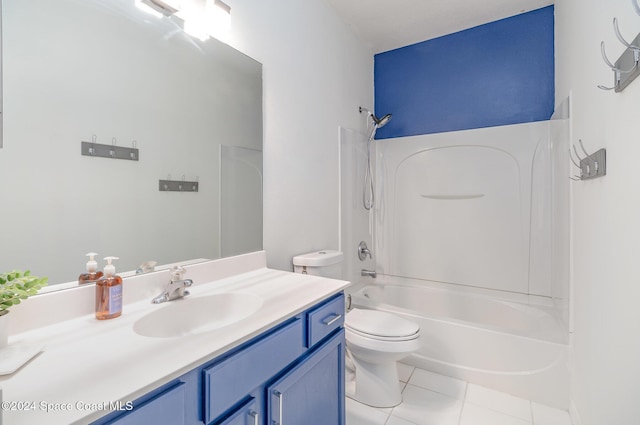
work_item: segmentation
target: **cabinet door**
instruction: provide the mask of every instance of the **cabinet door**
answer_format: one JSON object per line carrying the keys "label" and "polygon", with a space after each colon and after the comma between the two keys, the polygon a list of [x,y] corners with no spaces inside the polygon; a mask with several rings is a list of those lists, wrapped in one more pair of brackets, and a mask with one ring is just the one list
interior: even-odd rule
{"label": "cabinet door", "polygon": [[147,401],[141,405],[134,408],[131,412],[112,421],[108,422],[109,425],[139,425],[143,424],[166,425],[181,425],[185,423],[185,404],[186,388],[184,383],[180,383],[175,386],[161,393]]}
{"label": "cabinet door", "polygon": [[336,335],[320,346],[299,364],[267,388],[268,402],[268,425],[325,425],[330,424],[345,425],[344,394],[344,329],[341,329]]}
{"label": "cabinet door", "polygon": [[260,425],[262,419],[260,415],[260,411],[257,402],[255,398],[251,398],[249,401],[244,404],[233,414],[228,418],[219,425]]}

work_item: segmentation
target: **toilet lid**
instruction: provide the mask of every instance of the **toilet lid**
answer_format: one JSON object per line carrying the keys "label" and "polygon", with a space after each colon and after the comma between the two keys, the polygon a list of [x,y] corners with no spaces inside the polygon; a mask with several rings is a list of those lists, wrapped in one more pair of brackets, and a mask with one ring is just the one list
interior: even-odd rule
{"label": "toilet lid", "polygon": [[419,332],[419,326],[415,323],[393,314],[381,311],[354,308],[346,315],[345,326],[360,333],[372,335],[380,337],[405,337],[414,335]]}

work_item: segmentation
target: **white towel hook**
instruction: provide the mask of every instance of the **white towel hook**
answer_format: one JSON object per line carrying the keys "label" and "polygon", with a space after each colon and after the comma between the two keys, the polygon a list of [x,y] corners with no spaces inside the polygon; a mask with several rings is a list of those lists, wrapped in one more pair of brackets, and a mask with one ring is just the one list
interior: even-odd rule
{"label": "white towel hook", "polygon": [[594,159],[592,155],[587,152],[584,147],[583,143],[581,139],[578,140],[578,141],[582,151],[586,155],[585,160],[591,163],[591,166],[587,163],[587,174],[591,174],[591,167],[592,165],[594,167],[593,172],[597,173],[599,167],[598,162]]}
{"label": "white towel hook", "polygon": [[627,42],[621,34],[619,27],[617,18],[615,16],[613,19],[613,23],[614,31],[619,41],[626,47],[635,51],[636,52],[640,50],[640,47],[631,44]]}
{"label": "white towel hook", "polygon": [[571,162],[578,168],[581,168],[580,164],[575,161],[573,157],[573,155],[571,151],[571,149],[569,149],[570,158]]}
{"label": "white towel hook", "polygon": [[[580,170],[579,174],[568,177],[574,181],[583,180],[588,180],[606,175],[606,150],[602,148],[591,154],[587,152],[581,139],[577,140],[581,150],[585,155],[583,159],[578,152],[575,143],[569,150],[570,159],[574,166]],[[578,160],[577,162],[574,158],[574,155]]]}
{"label": "white towel hook", "polygon": [[590,154],[588,153],[587,152],[584,147],[583,143],[581,139],[578,140],[578,141],[581,148],[581,149],[586,156],[589,157]]}
{"label": "white towel hook", "polygon": [[615,80],[614,87],[608,87],[601,85],[596,86],[600,89],[605,90],[614,90],[620,84],[621,78],[621,74],[620,70],[616,69],[614,69],[615,76]]}
{"label": "white towel hook", "polygon": [[611,70],[622,73],[628,73],[636,68],[638,64],[638,60],[637,62],[636,60],[634,66],[626,70],[618,69],[615,65],[611,63],[607,57],[605,50],[605,44],[603,40],[601,43],[601,52],[602,58],[606,65],[610,67]]}
{"label": "white towel hook", "polygon": [[580,162],[581,161],[583,160],[578,153],[576,148],[575,145],[572,146],[573,150],[574,153]]}
{"label": "white towel hook", "polygon": [[616,87],[607,87],[603,85],[597,85],[597,89],[598,88],[602,90],[608,91],[613,90],[615,90]]}

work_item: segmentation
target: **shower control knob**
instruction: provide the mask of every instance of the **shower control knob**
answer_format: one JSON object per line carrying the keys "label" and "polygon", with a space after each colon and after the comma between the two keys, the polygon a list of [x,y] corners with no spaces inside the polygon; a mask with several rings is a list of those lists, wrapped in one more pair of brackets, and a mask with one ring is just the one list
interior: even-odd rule
{"label": "shower control knob", "polygon": [[367,255],[371,260],[372,256],[371,252],[368,248],[365,242],[361,241],[358,246],[358,257],[361,261],[365,261]]}

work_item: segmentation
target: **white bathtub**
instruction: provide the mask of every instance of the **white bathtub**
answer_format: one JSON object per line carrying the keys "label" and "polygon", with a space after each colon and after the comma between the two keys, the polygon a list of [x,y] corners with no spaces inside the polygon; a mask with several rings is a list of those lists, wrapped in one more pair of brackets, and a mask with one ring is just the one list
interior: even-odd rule
{"label": "white bathtub", "polygon": [[547,308],[515,301],[466,292],[465,288],[446,289],[420,281],[383,276],[352,294],[352,305],[395,313],[420,324],[422,349],[401,361],[411,365],[563,409],[568,409],[569,378],[567,364],[568,347],[565,343],[567,334]]}

